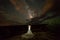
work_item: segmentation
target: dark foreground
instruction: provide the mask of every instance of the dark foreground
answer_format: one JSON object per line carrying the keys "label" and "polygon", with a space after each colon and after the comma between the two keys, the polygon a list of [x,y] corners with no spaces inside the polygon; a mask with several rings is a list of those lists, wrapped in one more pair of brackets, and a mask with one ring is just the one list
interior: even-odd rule
{"label": "dark foreground", "polygon": [[14,26],[6,26],[0,27],[0,40],[60,40],[60,25],[55,25],[50,27],[46,25],[38,25],[40,26],[36,25],[32,25],[32,29],[31,29],[34,34],[34,37],[30,39],[27,39],[21,38],[21,35],[27,32],[27,25],[16,25]]}

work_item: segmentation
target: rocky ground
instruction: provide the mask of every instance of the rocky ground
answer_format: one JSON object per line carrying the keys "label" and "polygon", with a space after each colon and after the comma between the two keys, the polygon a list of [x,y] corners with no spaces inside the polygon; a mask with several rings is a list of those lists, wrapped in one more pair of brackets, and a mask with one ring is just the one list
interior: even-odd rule
{"label": "rocky ground", "polygon": [[31,29],[34,35],[32,38],[24,38],[20,36],[24,34],[27,32],[27,26],[26,28],[27,24],[26,26],[18,26],[10,27],[12,26],[8,27],[0,27],[1,31],[0,29],[0,40],[60,40],[60,27],[55,25],[54,27],[52,26],[48,27],[50,28],[45,27],[45,24],[44,26],[40,25],[41,26],[36,26],[36,25],[31,28],[33,29]]}
{"label": "rocky ground", "polygon": [[55,40],[55,38],[54,33],[44,32],[32,32],[34,33],[34,37],[30,38],[31,39],[22,38],[21,35],[19,35],[6,39],[7,40]]}

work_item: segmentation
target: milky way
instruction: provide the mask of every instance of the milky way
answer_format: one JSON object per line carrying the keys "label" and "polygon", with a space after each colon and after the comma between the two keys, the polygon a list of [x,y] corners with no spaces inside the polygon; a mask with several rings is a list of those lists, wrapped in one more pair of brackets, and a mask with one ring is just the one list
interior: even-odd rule
{"label": "milky way", "polygon": [[[0,14],[3,15],[1,17],[3,17],[3,19],[0,20],[3,20],[4,19],[4,20],[11,20],[11,21],[14,21],[17,22],[24,24],[27,22],[26,19],[29,19],[29,16],[30,18],[33,18],[37,16],[40,16],[40,11],[44,5],[45,2],[44,0],[0,0]],[[30,12],[28,12],[30,10]],[[4,18],[5,18],[5,19]]]}
{"label": "milky way", "polygon": [[[22,23],[26,23],[26,18],[27,20],[29,15],[27,14],[29,14],[28,11],[29,10],[25,7],[29,6],[30,7],[26,1],[24,0],[0,0],[0,5],[1,3],[0,8],[0,14],[2,14],[3,15],[5,19],[15,21]],[[33,8],[32,7],[32,9],[33,9]]]}

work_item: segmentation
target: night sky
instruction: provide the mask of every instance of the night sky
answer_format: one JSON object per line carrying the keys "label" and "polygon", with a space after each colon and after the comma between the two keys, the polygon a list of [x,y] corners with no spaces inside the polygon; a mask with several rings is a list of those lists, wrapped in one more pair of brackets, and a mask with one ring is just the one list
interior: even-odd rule
{"label": "night sky", "polygon": [[[43,6],[45,2],[44,0],[40,0],[39,2],[35,0],[36,1],[32,0],[32,3],[31,1],[30,3],[31,0],[27,1],[28,0],[0,0],[0,17],[1,15],[0,19],[1,23],[0,24],[11,24],[11,23],[16,24],[20,24],[18,23],[23,24],[25,24],[27,22],[26,19],[29,19],[28,9],[29,11],[28,7],[33,7],[31,8],[33,11],[37,10],[41,10],[41,9]],[[40,12],[39,13],[40,15]],[[15,23],[15,22],[16,22],[17,23]]]}
{"label": "night sky", "polygon": [[[14,4],[15,3],[17,2],[14,0],[13,1],[10,1],[10,0],[2,0],[0,2],[1,5],[0,5],[0,9],[1,11],[0,11],[0,14],[2,15],[1,17],[3,17],[3,19],[0,20],[6,21],[5,20],[11,20],[11,21],[15,21],[19,23],[20,22],[20,23],[25,23],[26,14],[25,14],[25,11],[24,14],[22,12],[21,13],[19,8],[21,7],[19,5],[21,4],[22,5],[21,3],[20,4],[18,3],[18,5]],[[19,1],[20,2],[20,1]],[[4,16],[4,17],[3,16]],[[5,18],[5,19],[4,18]],[[4,20],[3,19],[4,19]]]}
{"label": "night sky", "polygon": [[[26,19],[28,19],[28,13],[27,12],[28,9],[26,9],[26,6],[29,6],[30,5],[30,3],[29,4],[26,3],[26,1],[23,0],[0,0],[0,13],[2,16],[0,16],[4,18],[0,19],[4,21],[6,20],[16,21],[16,22],[19,22],[24,24],[26,23]],[[32,4],[31,7],[33,4],[36,4],[36,3],[34,3]],[[27,1],[27,2],[29,2]],[[35,1],[36,2],[36,1]],[[35,6],[35,5],[34,5]],[[4,16],[4,17],[3,16]],[[5,19],[4,19],[5,18]]]}

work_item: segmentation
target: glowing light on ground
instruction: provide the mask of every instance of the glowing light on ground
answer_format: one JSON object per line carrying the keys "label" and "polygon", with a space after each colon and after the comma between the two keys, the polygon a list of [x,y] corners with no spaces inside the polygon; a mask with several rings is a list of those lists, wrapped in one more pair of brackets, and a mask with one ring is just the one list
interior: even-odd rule
{"label": "glowing light on ground", "polygon": [[31,30],[31,25],[28,25],[28,29],[27,33],[26,33],[22,35],[22,38],[28,38],[26,39],[31,38],[34,36],[34,35]]}

